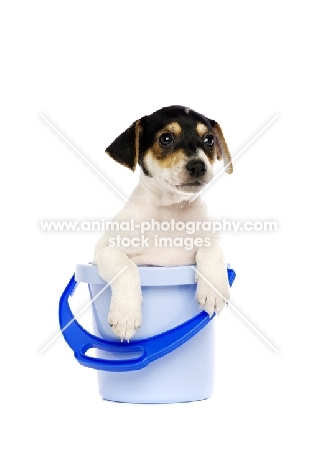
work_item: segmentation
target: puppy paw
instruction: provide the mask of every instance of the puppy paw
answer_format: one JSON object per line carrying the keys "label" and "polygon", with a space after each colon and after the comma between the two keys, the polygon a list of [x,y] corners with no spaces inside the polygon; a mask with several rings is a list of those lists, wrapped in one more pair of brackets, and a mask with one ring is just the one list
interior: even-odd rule
{"label": "puppy paw", "polygon": [[122,342],[125,338],[125,340],[129,341],[140,327],[142,323],[141,304],[141,298],[135,301],[134,298],[129,299],[125,301],[119,298],[112,297],[110,309],[108,317],[108,322],[116,336],[118,336]]}
{"label": "puppy paw", "polygon": [[223,309],[228,302],[230,297],[230,290],[228,282],[227,277],[223,275],[223,278],[218,279],[212,278],[205,276],[206,280],[198,275],[197,282],[196,299],[199,304],[201,309],[205,310],[211,317],[215,311],[218,315]]}

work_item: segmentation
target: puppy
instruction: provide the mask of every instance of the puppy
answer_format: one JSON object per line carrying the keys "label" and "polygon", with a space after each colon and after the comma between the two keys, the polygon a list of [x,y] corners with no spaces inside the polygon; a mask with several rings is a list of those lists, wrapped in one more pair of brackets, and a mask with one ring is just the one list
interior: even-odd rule
{"label": "puppy", "polygon": [[[213,178],[213,165],[216,159],[223,160],[227,173],[231,174],[233,169],[230,154],[219,124],[188,108],[180,106],[169,106],[161,109],[136,121],[116,139],[106,150],[109,156],[119,163],[135,172],[137,164],[141,167],[140,180],[123,209],[113,218],[115,230],[106,232],[96,245],[93,263],[97,265],[100,276],[107,282],[113,281],[111,285],[112,295],[108,320],[115,334],[122,339],[129,340],[142,323],[141,305],[142,299],[138,265],[178,266],[196,264],[196,269],[200,274],[196,276],[197,285],[196,298],[201,308],[210,314],[220,313],[229,297],[229,289],[226,265],[217,235],[202,228],[204,221],[208,221],[207,208],[198,194]],[[188,233],[173,228],[195,222],[197,229],[191,246]],[[149,222],[155,227],[142,234],[141,226],[146,226]],[[131,220],[131,229],[123,230]],[[127,268],[114,280],[123,267]]]}

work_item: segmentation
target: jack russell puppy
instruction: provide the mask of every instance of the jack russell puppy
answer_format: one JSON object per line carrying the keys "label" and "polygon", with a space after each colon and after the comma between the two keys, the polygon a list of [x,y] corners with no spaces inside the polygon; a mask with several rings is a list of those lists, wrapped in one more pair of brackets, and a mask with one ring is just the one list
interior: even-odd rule
{"label": "jack russell puppy", "polygon": [[[107,282],[112,281],[111,286],[112,295],[108,320],[115,334],[122,340],[129,340],[142,325],[141,303],[142,299],[138,265],[176,266],[183,265],[196,265],[197,272],[196,277],[197,287],[196,298],[201,308],[211,315],[215,312],[220,313],[230,296],[225,259],[217,237],[212,231],[207,233],[203,223],[208,220],[207,208],[199,195],[202,190],[213,178],[213,165],[216,159],[224,161],[226,173],[231,174],[233,170],[229,151],[219,124],[188,108],[180,106],[169,106],[161,109],[136,121],[116,139],[106,150],[109,156],[119,163],[134,171],[138,163],[141,168],[140,180],[123,209],[113,219],[116,230],[108,230],[96,244],[93,263],[98,266],[99,275]],[[192,242],[189,243],[189,231],[174,228],[196,226],[195,239],[192,231]],[[131,229],[121,229],[127,225],[131,219]],[[149,225],[150,229],[146,232],[141,228]],[[124,272],[114,279],[125,266]]]}

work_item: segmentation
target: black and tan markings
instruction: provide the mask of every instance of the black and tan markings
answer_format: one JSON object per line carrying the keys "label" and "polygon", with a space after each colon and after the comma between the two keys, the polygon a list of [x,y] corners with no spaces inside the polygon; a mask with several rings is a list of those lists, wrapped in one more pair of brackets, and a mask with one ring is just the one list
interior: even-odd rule
{"label": "black and tan markings", "polygon": [[[171,167],[183,160],[187,160],[198,155],[198,150],[203,150],[211,163],[215,160],[217,154],[217,159],[224,159],[225,164],[231,161],[229,152],[220,127],[216,122],[188,108],[181,106],[170,106],[159,110],[137,121],[117,138],[106,150],[113,159],[134,171],[138,162],[146,175],[151,176],[145,164],[145,156],[151,154],[162,167]],[[232,173],[232,166],[228,166],[227,172]]]}

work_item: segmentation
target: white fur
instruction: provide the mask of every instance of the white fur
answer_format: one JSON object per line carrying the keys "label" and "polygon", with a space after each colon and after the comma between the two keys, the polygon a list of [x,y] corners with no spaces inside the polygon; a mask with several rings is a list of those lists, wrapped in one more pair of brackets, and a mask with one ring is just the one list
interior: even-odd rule
{"label": "white fur", "polygon": [[[142,299],[139,275],[137,265],[149,265],[172,266],[196,264],[196,268],[207,281],[197,275],[197,292],[196,297],[200,306],[210,314],[214,312],[220,313],[226,302],[215,292],[219,291],[226,301],[230,299],[225,260],[217,236],[205,231],[196,231],[192,237],[212,238],[210,247],[200,246],[187,250],[182,247],[167,247],[160,248],[155,246],[155,234],[159,237],[185,238],[190,236],[184,231],[149,231],[144,234],[150,239],[148,247],[141,245],[134,247],[110,247],[109,242],[119,234],[122,237],[141,237],[141,233],[138,228],[135,232],[113,231],[106,232],[98,242],[95,249],[94,264],[98,265],[99,274],[107,282],[111,281],[123,267],[127,267],[125,271],[111,284],[112,296],[108,320],[116,335],[123,339],[129,340],[142,323],[141,308]],[[179,186],[187,181],[187,171],[182,163],[174,165],[170,168],[161,168],[150,154],[146,158],[146,164],[153,177],[148,177],[141,171],[139,183],[134,190],[125,206],[115,217],[113,221],[127,221],[135,218],[135,224],[144,221],[156,220],[163,221],[202,221],[209,220],[206,206],[198,196],[191,204],[190,199],[200,189],[191,187],[186,189]],[[208,182],[212,177],[212,167],[203,151],[199,150],[197,156],[204,160],[208,168],[204,182]],[[207,282],[211,283],[216,290],[210,287]]]}

